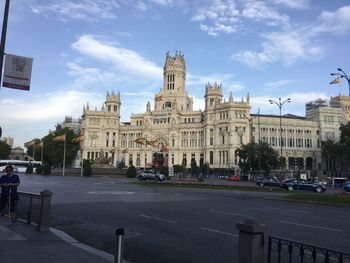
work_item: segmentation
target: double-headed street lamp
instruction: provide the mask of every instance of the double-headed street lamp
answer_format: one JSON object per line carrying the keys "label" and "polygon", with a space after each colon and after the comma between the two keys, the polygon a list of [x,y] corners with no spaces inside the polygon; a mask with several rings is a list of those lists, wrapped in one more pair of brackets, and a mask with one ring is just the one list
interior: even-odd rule
{"label": "double-headed street lamp", "polygon": [[282,160],[283,154],[282,156],[283,147],[282,149],[283,144],[282,131],[282,117],[281,112],[282,108],[285,103],[290,103],[291,101],[291,99],[289,98],[283,101],[282,101],[280,97],[278,102],[273,100],[269,100],[270,104],[275,104],[279,107],[280,117],[280,158],[282,166]]}
{"label": "double-headed street lamp", "polygon": [[350,79],[348,75],[340,68],[336,69],[340,72],[342,73],[330,73],[331,76],[339,76],[341,78],[345,78],[347,80],[349,88],[349,97],[350,95]]}

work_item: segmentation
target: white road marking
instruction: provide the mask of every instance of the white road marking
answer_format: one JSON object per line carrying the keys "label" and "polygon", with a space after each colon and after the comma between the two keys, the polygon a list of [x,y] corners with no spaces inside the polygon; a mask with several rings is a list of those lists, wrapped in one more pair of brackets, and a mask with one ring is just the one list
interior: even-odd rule
{"label": "white road marking", "polygon": [[128,195],[135,194],[135,192],[121,191],[91,191],[87,192],[87,194],[104,195]]}
{"label": "white road marking", "polygon": [[310,212],[302,210],[285,209],[283,209],[275,208],[271,207],[267,207],[267,209],[272,210],[284,211],[288,212],[299,213],[306,214],[310,214]]}
{"label": "white road marking", "polygon": [[140,216],[146,218],[152,219],[154,220],[166,222],[176,224],[179,222],[173,220],[165,219],[157,217],[148,216],[148,215],[141,214]]}
{"label": "white road marking", "polygon": [[251,216],[241,214],[233,213],[223,211],[213,210],[209,210],[211,211],[209,212],[222,214],[234,216],[246,217],[250,217]]}
{"label": "white road marking", "polygon": [[321,229],[325,230],[334,231],[340,232],[342,230],[331,228],[323,227],[311,225],[304,224],[292,222],[286,221],[279,221],[282,223],[295,225],[307,227]]}
{"label": "white road marking", "polygon": [[202,226],[201,230],[204,230],[213,232],[227,235],[235,237],[238,237],[238,235],[230,233],[217,230],[203,227]]}

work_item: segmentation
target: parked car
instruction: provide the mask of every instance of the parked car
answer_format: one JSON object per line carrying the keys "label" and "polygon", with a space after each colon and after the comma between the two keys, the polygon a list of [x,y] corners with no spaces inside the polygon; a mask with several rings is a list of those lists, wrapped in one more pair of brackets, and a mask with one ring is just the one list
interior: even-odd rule
{"label": "parked car", "polygon": [[256,184],[261,187],[267,186],[276,187],[280,187],[281,183],[278,179],[274,177],[270,178],[262,177],[260,177],[256,179]]}
{"label": "parked car", "polygon": [[240,181],[240,177],[238,176],[233,175],[231,176],[230,176],[226,179],[229,181]]}
{"label": "parked car", "polygon": [[350,192],[350,181],[348,181],[344,184],[343,188],[345,191]]}
{"label": "parked car", "polygon": [[138,179],[141,180],[153,179],[159,181],[163,181],[165,178],[166,177],[162,174],[154,170],[144,170],[138,175]]}
{"label": "parked car", "polygon": [[326,191],[326,187],[322,184],[318,183],[314,183],[303,179],[296,180],[298,179],[292,178],[294,179],[288,179],[281,182],[281,187],[289,191],[298,190],[306,190],[313,191],[319,193],[325,191]]}

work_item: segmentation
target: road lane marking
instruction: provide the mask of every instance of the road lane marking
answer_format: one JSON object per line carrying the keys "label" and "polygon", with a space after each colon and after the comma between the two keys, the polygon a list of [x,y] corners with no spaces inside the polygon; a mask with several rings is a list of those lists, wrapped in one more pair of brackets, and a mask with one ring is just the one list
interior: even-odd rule
{"label": "road lane marking", "polygon": [[211,211],[209,212],[222,214],[234,216],[246,217],[250,217],[251,216],[236,213],[232,213],[223,211],[213,210],[209,210]]}
{"label": "road lane marking", "polygon": [[272,207],[267,207],[267,209],[272,210],[284,211],[288,212],[299,213],[306,214],[310,214],[310,212],[301,210],[285,209],[274,208]]}
{"label": "road lane marking", "polygon": [[295,225],[307,227],[321,229],[325,230],[334,231],[340,232],[342,230],[331,228],[323,227],[311,225],[304,224],[292,222],[286,221],[279,221],[282,223]]}
{"label": "road lane marking", "polygon": [[141,214],[140,216],[146,218],[155,220],[160,221],[171,223],[176,224],[179,222],[173,220],[165,219],[157,217],[148,216],[148,215]]}
{"label": "road lane marking", "polygon": [[123,191],[91,191],[87,192],[87,194],[104,195],[128,195],[135,194],[135,192]]}
{"label": "road lane marking", "polygon": [[203,227],[202,226],[201,230],[204,230],[217,233],[223,234],[235,237],[238,237],[238,235],[230,233],[217,230]]}

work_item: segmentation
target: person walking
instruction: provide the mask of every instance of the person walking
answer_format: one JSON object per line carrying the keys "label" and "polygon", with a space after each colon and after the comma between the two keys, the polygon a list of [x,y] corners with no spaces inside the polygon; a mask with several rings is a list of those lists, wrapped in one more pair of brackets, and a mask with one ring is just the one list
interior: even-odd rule
{"label": "person walking", "polygon": [[13,173],[13,168],[11,165],[7,165],[5,169],[6,173],[5,175],[1,176],[0,181],[1,190],[0,201],[0,212],[1,214],[6,204],[8,204],[9,208],[9,216],[10,224],[15,224],[16,222],[16,212],[17,202],[19,198],[17,191],[17,188],[20,183],[20,180],[18,175]]}

